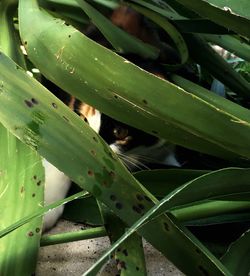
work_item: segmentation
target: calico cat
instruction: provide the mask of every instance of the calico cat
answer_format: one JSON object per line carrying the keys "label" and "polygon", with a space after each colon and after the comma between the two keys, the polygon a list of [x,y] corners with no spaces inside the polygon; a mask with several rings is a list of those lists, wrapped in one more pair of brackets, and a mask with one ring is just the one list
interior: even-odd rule
{"label": "calico cat", "polygon": [[[111,148],[120,158],[128,168],[132,171],[151,168],[153,164],[164,165],[177,167],[181,166],[175,157],[173,145],[166,145],[165,141],[142,131],[115,120],[100,112],[94,108],[60,91],[58,93],[58,87],[47,81],[45,86],[65,102],[74,111],[84,120],[89,123],[90,127],[96,131],[107,143]],[[127,7],[120,7],[113,12],[110,17],[112,22],[127,32],[135,36],[145,42],[150,43],[156,46],[161,46],[156,35],[144,21],[144,17]],[[70,187],[71,183],[70,179],[66,176],[50,163],[44,160],[43,164],[45,168],[45,201],[46,205],[65,197]],[[163,78],[165,77],[160,66],[156,62],[145,60],[141,60],[138,56],[130,55],[125,57],[146,70]],[[43,229],[45,231],[53,226],[61,215],[63,211],[63,205],[45,215]],[[96,28],[92,24],[85,32],[89,37],[97,41],[104,46],[110,47],[110,45]],[[174,50],[166,51],[166,44],[160,58],[164,59],[168,58],[168,63],[176,63],[177,59]]]}
{"label": "calico cat", "polygon": [[[92,107],[73,98],[72,100],[74,108],[81,117],[98,133],[99,133],[111,148],[121,159],[130,171],[134,171],[144,169],[149,169],[152,164],[158,164],[175,167],[179,167],[180,165],[176,159],[174,153],[174,145],[166,145],[165,141],[149,134],[120,122],[111,118]],[[65,197],[70,187],[71,183],[70,179],[47,161],[43,159],[43,164],[45,168],[45,202],[48,204]],[[53,226],[61,215],[63,211],[63,205],[45,215],[43,229],[45,231]]]}

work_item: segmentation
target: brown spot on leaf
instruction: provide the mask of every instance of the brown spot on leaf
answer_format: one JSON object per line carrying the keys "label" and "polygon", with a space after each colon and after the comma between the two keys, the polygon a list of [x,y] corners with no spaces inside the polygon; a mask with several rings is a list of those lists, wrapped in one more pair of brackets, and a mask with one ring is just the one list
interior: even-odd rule
{"label": "brown spot on leaf", "polygon": [[109,174],[110,177],[114,178],[115,177],[115,173],[112,171],[110,171]]}
{"label": "brown spot on leaf", "polygon": [[102,186],[107,187],[109,186],[107,181],[104,180],[102,183]]}
{"label": "brown spot on leaf", "polygon": [[52,104],[53,108],[57,109],[56,108],[58,107],[57,104],[53,102]]}
{"label": "brown spot on leaf", "polygon": [[164,223],[164,227],[166,231],[169,231],[169,226],[165,221]]}
{"label": "brown spot on leaf", "polygon": [[38,101],[34,98],[32,98],[31,101],[33,104],[38,104]]}
{"label": "brown spot on leaf", "polygon": [[142,211],[138,206],[134,205],[132,208],[135,212],[140,214],[141,212],[142,214]]}
{"label": "brown spot on leaf", "polygon": [[201,254],[201,250],[197,248],[194,250],[199,254]]}
{"label": "brown spot on leaf", "polygon": [[209,276],[209,275],[208,271],[202,266],[200,265],[198,266],[199,270],[204,274],[202,275],[208,276]]}
{"label": "brown spot on leaf", "polygon": [[138,204],[138,207],[143,210],[145,209],[144,205],[142,204]]}
{"label": "brown spot on leaf", "polygon": [[28,236],[30,237],[34,236],[34,234],[31,230],[29,233],[28,231]]}
{"label": "brown spot on leaf", "polygon": [[115,205],[116,208],[120,210],[120,208],[121,210],[123,206],[122,205],[120,202],[117,202]]}
{"label": "brown spot on leaf", "polygon": [[69,119],[67,117],[63,116],[63,119],[68,122],[69,122]]}
{"label": "brown spot on leaf", "polygon": [[125,248],[122,252],[125,256],[128,256],[128,252]]}
{"label": "brown spot on leaf", "polygon": [[142,195],[138,194],[137,193],[136,197],[139,201],[143,201],[143,199],[144,199]]}
{"label": "brown spot on leaf", "polygon": [[111,195],[110,198],[112,201],[116,201],[116,196],[115,195]]}
{"label": "brown spot on leaf", "polygon": [[88,170],[88,174],[89,176],[93,176],[94,174],[95,173],[91,170]]}
{"label": "brown spot on leaf", "polygon": [[117,269],[119,270],[123,269],[126,270],[126,263],[123,261],[119,261],[119,263],[117,265]]}
{"label": "brown spot on leaf", "polygon": [[24,100],[25,104],[30,108],[33,107],[33,103],[27,100]]}
{"label": "brown spot on leaf", "polygon": [[151,202],[151,200],[148,196],[144,196],[144,197],[147,201]]}

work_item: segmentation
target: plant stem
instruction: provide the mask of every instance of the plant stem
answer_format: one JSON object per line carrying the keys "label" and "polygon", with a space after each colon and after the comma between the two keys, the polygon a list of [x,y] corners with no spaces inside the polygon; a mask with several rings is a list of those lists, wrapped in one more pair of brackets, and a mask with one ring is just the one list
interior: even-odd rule
{"label": "plant stem", "polygon": [[42,246],[46,246],[51,245],[64,243],[82,240],[96,238],[106,236],[106,231],[104,227],[97,227],[95,228],[87,229],[79,231],[69,232],[59,234],[51,235],[46,235],[42,236],[40,244]]}

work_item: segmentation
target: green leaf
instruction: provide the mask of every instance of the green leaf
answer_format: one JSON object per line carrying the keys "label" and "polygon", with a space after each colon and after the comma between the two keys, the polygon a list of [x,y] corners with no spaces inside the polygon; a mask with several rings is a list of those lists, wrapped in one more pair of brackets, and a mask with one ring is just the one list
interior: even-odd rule
{"label": "green leaf", "polygon": [[30,212],[28,209],[27,215],[23,216],[23,214],[20,219],[15,221],[14,223],[10,224],[6,227],[5,228],[0,230],[0,238],[2,238],[11,233],[15,230],[26,224],[32,220],[33,220],[42,216],[48,212],[56,208],[69,202],[84,196],[89,193],[82,191],[78,193],[71,196],[58,201],[48,205],[44,207],[42,207],[38,210],[34,212]]}
{"label": "green leaf", "polygon": [[[103,263],[108,257],[119,245],[123,241],[130,235],[136,231],[143,232],[143,229],[139,230],[139,228],[147,222],[149,223],[161,213],[165,213],[172,206],[176,206],[206,198],[212,198],[217,196],[226,195],[238,194],[238,192],[248,192],[250,186],[249,181],[250,173],[250,169],[230,168],[232,169],[224,169],[206,174],[195,179],[181,186],[168,195],[157,204],[142,217],[106,252],[84,275],[94,275]],[[212,255],[208,252],[206,248],[201,245],[192,234],[175,219],[171,214],[167,214],[170,219],[166,227],[169,235],[174,231],[176,239],[178,237],[179,242],[181,239],[183,245],[182,250],[188,250],[187,246],[188,246],[186,238],[190,240],[192,244],[197,246],[199,254],[207,254],[211,260],[216,261]],[[199,265],[199,270],[206,274],[206,275],[211,273],[201,265]],[[217,262],[217,267],[221,269],[227,275],[232,275]],[[172,257],[176,254],[177,257],[179,253],[175,247],[173,244],[172,251]],[[180,261],[185,263],[188,259],[184,259]],[[220,272],[216,271],[216,275]]]}
{"label": "green leaf", "polygon": [[118,8],[119,6],[119,2],[116,0],[92,0],[95,2],[99,4],[103,5],[112,9]]}
{"label": "green leaf", "polygon": [[209,172],[204,170],[196,170],[176,169],[163,169],[159,170],[154,170],[144,171],[138,172],[134,174],[135,178],[148,190],[156,197],[160,198],[164,197],[171,192],[185,183],[194,179],[200,176]]}
{"label": "green leaf", "polygon": [[[89,24],[89,20],[88,16],[83,14],[82,10],[75,1],[64,1],[48,0],[44,0],[40,2],[41,6],[42,7],[57,17],[59,17],[71,23],[74,22],[74,23],[80,30],[84,28],[85,25]],[[75,24],[77,23],[78,25]]]}
{"label": "green leaf", "polygon": [[151,20],[166,31],[174,43],[179,53],[181,60],[180,65],[182,65],[186,63],[189,57],[188,50],[186,43],[181,34],[175,27],[162,16],[145,8],[141,7],[137,5],[131,5],[135,10],[143,14],[143,15]]}
{"label": "green leaf", "polygon": [[[185,221],[185,224],[198,224],[197,220],[201,221],[203,218],[203,223],[201,222],[200,224],[205,224],[209,222],[209,224],[223,222],[225,222],[227,218],[225,215],[231,214],[239,212],[245,212],[250,210],[250,205],[249,201],[244,201],[239,199],[238,201],[234,200],[227,200],[222,198],[217,200],[204,200],[200,202],[192,203],[185,206],[174,208],[172,212],[176,218],[180,221]],[[229,221],[232,222],[232,217],[228,216]],[[236,214],[234,218],[238,221]],[[222,220],[222,215],[224,217]]]}
{"label": "green leaf", "polygon": [[16,31],[14,26],[13,17],[16,11],[17,5],[18,4],[17,0],[2,0],[0,3],[0,27],[1,25],[0,34],[0,50],[10,57],[17,63],[24,68],[26,67],[24,59],[24,57],[21,52],[20,46],[20,39]]}
{"label": "green leaf", "polygon": [[[234,111],[242,108],[236,105],[230,113],[226,114],[216,106],[193,95],[177,87],[171,83],[144,71],[121,57],[90,40],[71,26],[66,26],[62,20],[55,19],[42,10],[32,4],[34,8],[28,10],[29,2],[21,1],[19,10],[20,14],[20,25],[21,35],[31,60],[45,76],[62,88],[83,101],[88,103],[112,117],[157,136],[165,138],[171,142],[224,158],[237,160],[237,156],[248,159],[250,155],[249,148],[249,129],[248,122],[243,126],[234,122],[243,120],[240,118],[235,118]],[[208,123],[212,118],[216,121],[216,125]],[[245,110],[246,118],[250,111]],[[229,142],[225,137],[231,137]],[[239,132],[242,137],[239,141]],[[79,60],[85,61],[79,64]],[[177,108],[181,112],[176,112]]]}
{"label": "green leaf", "polygon": [[120,276],[132,276],[130,275],[140,276],[147,275],[146,265],[145,260],[143,248],[142,239],[136,232],[129,237],[122,243],[121,244],[117,250],[115,256],[116,260],[119,260],[118,264],[118,268],[122,267]]}
{"label": "green leaf", "polygon": [[96,228],[85,229],[83,230],[57,234],[43,235],[41,239],[41,246],[45,246],[57,244],[65,243],[82,240],[89,239],[97,238],[101,237],[106,236],[106,231],[104,227],[94,227]]}
{"label": "green leaf", "polygon": [[[227,28],[236,32],[237,33],[250,38],[250,23],[249,19],[244,16],[242,16],[236,13],[239,9],[235,10],[235,6],[242,6],[235,4],[233,6],[231,5],[233,1],[229,2],[227,0],[219,1],[213,0],[217,3],[219,2],[223,5],[223,9],[218,7],[219,6],[211,5],[213,1],[207,0],[208,1],[202,0],[175,0],[179,3],[187,8],[188,8],[205,18],[207,18],[216,23]],[[243,0],[244,5],[247,6],[246,12],[250,9],[249,1]]]}
{"label": "green leaf", "polygon": [[[124,276],[129,275],[127,276],[134,275],[146,275],[146,269],[144,253],[142,242],[142,238],[135,232],[124,241],[119,244],[119,248],[115,252],[114,257],[116,261],[117,267],[120,275]],[[125,233],[127,226],[111,211],[103,204],[100,202],[98,202],[98,205],[102,214],[103,220],[103,224],[105,225],[106,231],[109,237],[111,244],[113,244]]]}
{"label": "green leaf", "polygon": [[249,193],[250,185],[248,180],[250,175],[250,169],[232,168],[227,168],[216,171],[208,173],[186,183],[169,194],[162,201],[162,207],[158,211],[159,213],[164,212],[161,209],[165,211],[175,207],[202,200],[215,199],[228,196],[236,195],[240,193]]}
{"label": "green leaf", "polygon": [[[175,219],[175,217],[168,213],[166,214],[169,218],[168,224],[165,225],[167,232],[171,237],[169,241],[171,250],[171,254],[173,258],[175,258],[178,264],[178,268],[182,267],[182,265],[186,265],[191,269],[185,272],[189,275],[194,275],[193,273],[197,273],[195,275],[202,275],[206,274],[217,275],[232,275],[201,243],[184,227]],[[123,242],[131,235],[141,227],[147,221],[152,217],[160,206],[161,202],[159,202],[133,225],[131,228],[127,229],[124,235],[118,239],[100,259],[82,275],[95,275],[100,270],[104,263],[119,246]],[[180,257],[180,252],[175,246],[175,242],[173,242],[177,240],[182,243],[182,251],[189,251],[189,255],[186,255],[186,258],[182,259]],[[214,272],[211,267],[209,269],[207,266],[208,262],[203,259],[202,255],[206,255],[210,260],[212,262],[216,265],[218,269]],[[190,261],[189,257],[195,257],[194,254],[195,252],[199,254],[196,257],[195,265],[198,269],[194,272],[191,267],[189,261]]]}
{"label": "green leaf", "polygon": [[[169,169],[165,170],[155,170],[143,171],[135,173],[134,176],[146,189],[152,193],[155,197],[162,198],[175,189],[185,183],[197,177],[209,172],[209,171],[192,170],[174,169]],[[101,225],[102,222],[98,206],[94,197],[90,196],[82,199],[75,200],[65,206],[63,217],[73,221],[86,223],[92,225]],[[182,217],[182,209],[180,212]],[[82,212],[78,212],[79,209]],[[187,210],[183,210],[183,214],[184,212]]]}
{"label": "green leaf", "polygon": [[250,7],[249,1],[247,0],[233,1],[235,0],[205,0],[212,5],[214,5],[223,9],[226,10],[227,8],[230,9],[233,14],[236,14],[246,18],[250,19],[249,11]]}
{"label": "green leaf", "polygon": [[[152,193],[155,197],[162,198],[175,189],[185,183],[197,177],[209,172],[210,171],[193,170],[173,169],[161,170],[155,170],[143,171],[135,173],[134,176],[146,189]],[[73,221],[86,223],[92,225],[101,225],[102,222],[98,206],[94,197],[90,196],[82,199],[75,200],[65,206],[63,217]],[[78,212],[79,209],[82,212]]]}
{"label": "green leaf", "polygon": [[159,54],[159,50],[152,46],[143,42],[136,38],[114,25],[104,16],[85,1],[83,0],[77,0],[79,5],[103,34],[116,50],[119,53],[132,53],[137,54],[145,58],[156,59]]}
{"label": "green leaf", "polygon": [[[155,3],[153,4],[143,0],[131,0],[131,1],[136,3],[149,9],[171,20],[179,20],[184,19],[186,18],[182,16],[176,12],[172,9],[166,9],[164,5],[164,7],[157,5],[157,3]],[[167,5],[166,3],[163,4]]]}
{"label": "green leaf", "polygon": [[[64,218],[72,221],[85,223],[89,225],[101,225],[102,223],[100,212],[95,199],[92,195],[88,197],[79,199],[73,201],[65,206],[63,217]],[[81,212],[78,211],[81,210]]]}
{"label": "green leaf", "polygon": [[250,83],[247,81],[239,74],[233,69],[231,65],[226,62],[217,52],[199,36],[197,35],[187,34],[184,36],[188,45],[190,54],[193,60],[202,66],[213,76],[218,79],[224,84],[234,91],[235,93],[239,94],[245,98],[250,98]]}
{"label": "green leaf", "polygon": [[[0,120],[20,139],[38,152],[67,175],[80,186],[90,192],[107,206],[128,225],[132,225],[136,221],[148,210],[154,205],[155,198],[140,185],[126,169],[112,151],[103,141],[88,125],[45,89],[34,79],[30,77],[14,63],[1,53],[0,58],[0,79],[4,84],[4,88],[0,94]],[[215,260],[211,260],[209,253],[191,255],[189,250],[195,250],[197,244],[182,234],[182,230],[173,231],[170,235],[166,235],[166,225],[172,224],[170,216],[162,215],[149,224],[145,226],[140,234],[184,271],[197,274],[198,270],[196,263],[206,264],[206,269],[212,272],[219,272],[222,268]],[[175,247],[179,255],[172,254],[171,248]],[[185,257],[188,261],[184,263],[179,261]],[[183,251],[183,240],[185,240],[186,247]],[[156,228],[159,235],[154,235]],[[12,115],[15,109],[15,116]]]}
{"label": "green leaf", "polygon": [[[31,211],[40,210],[43,204],[43,190],[44,170],[41,163],[40,157],[28,147],[22,143],[6,129],[0,123],[0,218],[0,230],[19,219],[24,215]],[[42,219],[38,218],[4,238],[0,239],[0,273],[2,276],[7,275],[29,275],[33,274],[35,270],[38,251],[40,240]],[[19,46],[20,41],[14,26],[13,17],[15,13],[17,5],[17,0],[0,1],[0,49],[25,68],[26,66],[24,59]],[[2,93],[3,82],[0,82],[0,93]]]}
{"label": "green leaf", "polygon": [[183,33],[187,33],[212,34],[227,34],[229,33],[228,29],[225,28],[216,24],[213,22],[206,19],[203,19],[199,18],[197,19],[193,19],[175,20],[174,22],[177,26],[179,30]]}
{"label": "green leaf", "polygon": [[241,276],[248,275],[250,270],[250,265],[249,261],[250,257],[250,230],[249,230],[243,234],[240,238],[233,243],[231,245],[226,253],[222,258],[221,260],[228,268],[233,275],[237,275]]}
{"label": "green leaf", "polygon": [[225,49],[239,57],[240,57],[245,60],[250,62],[250,45],[244,40],[239,37],[227,35],[212,35],[206,34],[208,35],[202,35],[203,38],[208,41],[215,44],[220,46]]}
{"label": "green leaf", "polygon": [[[243,108],[238,109],[236,105],[232,102],[223,98],[223,97],[211,92],[211,91],[204,88],[199,85],[192,82],[177,75],[172,75],[171,77],[172,81],[187,91],[204,100],[204,101],[208,101],[209,100],[211,104],[215,106],[221,110],[226,113],[229,113],[233,111],[236,117],[242,117],[243,121],[242,122],[238,121],[238,123],[240,123],[244,124],[243,120],[248,120],[249,118],[249,114],[245,113]],[[237,120],[235,120],[235,123],[237,123]]]}
{"label": "green leaf", "polygon": [[[31,212],[36,210],[40,210],[43,204],[43,188],[44,180],[43,169],[39,156],[28,147],[18,140],[0,124],[0,149],[1,153],[0,158],[0,230],[15,222]],[[41,228],[42,220],[40,217],[7,236],[0,239],[0,270],[2,276],[17,275],[31,275],[35,270],[38,250],[40,242]]]}

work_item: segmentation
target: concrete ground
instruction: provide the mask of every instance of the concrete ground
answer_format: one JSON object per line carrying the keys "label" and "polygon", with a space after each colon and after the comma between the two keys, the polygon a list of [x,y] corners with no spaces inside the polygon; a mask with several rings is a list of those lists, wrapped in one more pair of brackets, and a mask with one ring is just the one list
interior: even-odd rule
{"label": "concrete ground", "polygon": [[[43,247],[40,250],[38,263],[37,267],[36,276],[80,276],[107,250],[110,244],[107,237],[93,239]],[[182,276],[185,275],[178,270],[163,256],[149,244],[145,242],[144,245],[148,276]],[[73,223],[63,220],[62,220],[48,233],[52,234],[70,231],[76,231],[81,229],[82,225]],[[117,271],[113,263],[109,263],[99,275],[104,276],[113,275],[117,275]]]}

